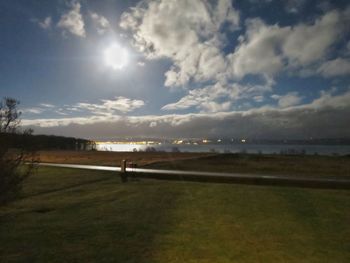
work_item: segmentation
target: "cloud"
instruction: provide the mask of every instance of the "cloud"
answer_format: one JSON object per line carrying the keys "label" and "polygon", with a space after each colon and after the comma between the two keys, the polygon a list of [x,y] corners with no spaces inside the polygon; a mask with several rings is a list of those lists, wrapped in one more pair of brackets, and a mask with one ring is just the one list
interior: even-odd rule
{"label": "cloud", "polygon": [[[23,120],[23,125],[33,127],[36,133],[40,133],[76,136],[90,138],[101,138],[106,139],[127,136],[133,136],[164,137],[164,133],[168,138],[179,137],[219,137],[278,138],[307,138],[311,136],[315,138],[326,137],[349,137],[350,131],[350,123],[346,120],[350,112],[350,90],[342,94],[335,95],[331,92],[322,92],[319,98],[307,104],[282,108],[266,107],[268,106],[242,111],[204,113],[157,115],[134,116],[108,115],[95,115],[87,117],[69,117],[50,119]],[[277,94],[276,98],[282,99],[284,97]]]}
{"label": "cloud", "polygon": [[349,21],[348,11],[342,12],[335,10],[327,13],[320,18],[315,20],[315,22],[309,25],[304,24],[300,24],[291,29],[286,38],[282,46],[284,56],[289,59],[289,64],[293,66],[305,66],[313,62],[323,59],[327,54],[331,46],[342,38],[344,30],[346,30],[345,24]]}
{"label": "cloud", "polygon": [[309,24],[301,23],[294,26],[288,26],[282,27],[278,25],[268,25],[259,18],[249,19],[246,20],[246,31],[244,35],[239,38],[240,43],[236,48],[234,52],[228,55],[229,63],[233,77],[240,78],[250,74],[255,75],[266,75],[272,77],[283,71],[297,71],[305,68],[310,69],[314,63],[321,63],[327,56],[332,46],[343,38],[346,28],[345,26],[350,18],[348,9],[344,11],[333,10],[328,12]]}
{"label": "cloud", "polygon": [[[131,32],[134,46],[145,55],[147,59],[169,58],[173,63],[165,73],[164,85],[168,87],[182,87],[189,91],[187,95],[178,101],[164,106],[162,110],[176,110],[194,108],[203,111],[210,111],[220,110],[220,107],[208,106],[229,101],[221,101],[206,92],[212,92],[212,88],[201,88],[209,83],[211,85],[220,84],[227,94],[232,92],[232,83],[240,81],[248,75],[254,75],[261,76],[268,86],[272,89],[275,77],[282,72],[297,75],[306,75],[313,71],[322,75],[335,76],[340,70],[335,73],[325,73],[324,70],[315,71],[315,68],[328,58],[333,47],[342,40],[346,32],[346,25],[350,18],[350,9],[329,11],[311,21],[297,24],[293,26],[269,25],[259,18],[250,18],[245,21],[245,31],[238,39],[238,43],[233,51],[225,53],[223,49],[228,42],[227,30],[222,29],[228,25],[233,30],[241,29],[239,12],[233,7],[231,1],[225,0],[218,1],[192,0],[171,1],[159,0],[155,1],[145,1],[121,15],[120,27]],[[290,11],[299,10],[304,5],[304,1],[297,0],[287,2]],[[229,110],[233,104],[234,100],[224,106]],[[193,91],[193,83],[198,84],[197,88]],[[260,96],[263,94],[248,94],[252,96]]]}
{"label": "cloud", "polygon": [[233,102],[243,99],[261,95],[267,92],[271,92],[271,86],[267,85],[243,85],[235,83],[223,85],[219,83],[215,83],[217,84],[207,86],[203,88],[199,89],[190,90],[187,95],[182,98],[177,102],[166,105],[162,107],[162,110],[178,110],[187,109],[193,107],[197,108],[203,112],[213,112],[226,111],[230,110]]}
{"label": "cloud", "polygon": [[24,108],[20,110],[24,115],[31,114],[39,115],[45,112],[54,112],[56,106],[51,104],[45,103],[41,103],[34,107],[32,107]]}
{"label": "cloud", "polygon": [[68,113],[64,111],[66,110],[64,108],[60,108],[54,111],[56,114],[57,114],[65,116],[68,116]]}
{"label": "cloud", "polygon": [[236,78],[241,78],[249,74],[264,74],[270,76],[272,76],[283,69],[284,65],[283,58],[280,53],[281,45],[291,29],[287,27],[283,29],[277,25],[270,26],[265,24],[259,17],[254,19],[248,19],[246,22],[246,30],[245,35],[240,37],[240,44],[238,45],[233,53],[228,55],[232,74]]}
{"label": "cloud", "polygon": [[41,28],[45,30],[51,29],[52,25],[52,17],[50,16],[48,16],[42,20],[40,20],[36,18],[34,18],[30,19],[30,21],[36,24]]}
{"label": "cloud", "polygon": [[111,115],[115,113],[116,111],[124,113],[130,112],[141,107],[145,105],[144,101],[140,100],[134,100],[119,96],[121,97],[115,97],[115,99],[113,100],[101,100],[102,103],[97,104],[87,103],[79,103],[75,104],[72,108],[78,110],[86,110],[94,114],[101,115]]}
{"label": "cloud", "polygon": [[335,90],[333,89],[330,91],[321,91],[321,96],[313,101],[309,106],[311,108],[319,109],[324,108],[332,108],[345,109],[349,107],[350,107],[349,100],[350,102],[350,92],[349,90],[346,92],[342,94],[337,95],[333,95],[333,94]]}
{"label": "cloud", "polygon": [[98,34],[102,35],[109,31],[111,27],[109,21],[104,16],[100,15],[96,14],[98,13],[91,12],[90,15],[91,18],[98,33]]}
{"label": "cloud", "polygon": [[260,95],[256,95],[258,96],[254,96],[253,99],[257,102],[263,102],[264,100],[264,96]]}
{"label": "cloud", "polygon": [[106,109],[116,110],[124,113],[132,111],[141,107],[145,105],[144,101],[140,100],[133,100],[128,98],[122,97],[116,97],[115,100],[102,100],[103,102],[103,106],[107,108]]}
{"label": "cloud", "polygon": [[270,96],[274,99],[277,99],[278,101],[278,105],[283,108],[284,108],[297,105],[302,101],[302,97],[296,92],[290,92],[282,96],[276,95]]}
{"label": "cloud", "polygon": [[134,44],[139,50],[145,54],[148,59],[163,58],[170,58],[175,63],[165,75],[166,77],[165,86],[186,86],[191,80],[198,81],[203,81],[219,77],[220,73],[225,71],[226,65],[225,60],[221,52],[221,48],[225,43],[225,37],[222,32],[222,28],[225,24],[232,30],[237,29],[239,24],[239,13],[232,6],[231,1],[227,0],[214,1],[198,0],[182,0],[178,1],[172,0],[159,0],[155,1],[150,1],[137,6],[128,12],[123,13],[120,24],[122,28],[130,30],[133,34]]}
{"label": "cloud", "polygon": [[40,114],[45,111],[44,110],[44,109],[38,107],[34,107],[32,108],[25,108],[21,110],[22,113],[26,115],[27,114]]}
{"label": "cloud", "polygon": [[327,61],[322,64],[321,65],[317,70],[317,73],[320,73],[322,76],[327,77],[331,77],[345,75],[350,75],[350,63],[349,59],[339,58],[335,58],[337,59]]}
{"label": "cloud", "polygon": [[287,0],[286,3],[285,10],[289,13],[299,13],[305,3],[305,0]]}
{"label": "cloud", "polygon": [[[40,114],[44,112],[48,112],[57,114],[67,116],[72,114],[80,116],[86,116],[88,113],[94,119],[99,119],[100,117],[104,118],[104,116],[109,118],[116,114],[132,112],[133,111],[144,106],[145,102],[141,100],[131,99],[120,96],[110,100],[106,99],[102,99],[99,103],[89,103],[83,102],[77,103],[73,105],[65,105],[62,107],[57,107],[54,105],[46,103],[40,103],[39,106],[41,107],[24,108],[22,111],[23,113]],[[83,119],[85,120],[90,118],[84,117],[75,117],[71,119],[76,119],[78,120]],[[51,123],[57,123],[52,121]]]}
{"label": "cloud", "polygon": [[43,20],[41,21],[37,21],[37,22],[40,28],[41,27],[43,29],[50,29],[52,25],[52,18],[49,16],[47,17]]}
{"label": "cloud", "polygon": [[81,12],[80,14],[81,5],[80,3],[76,1],[72,1],[70,5],[71,9],[62,15],[57,25],[60,28],[62,28],[64,33],[67,31],[76,36],[80,37],[84,37],[86,36],[85,27],[84,21]]}
{"label": "cloud", "polygon": [[39,104],[41,107],[50,108],[55,108],[55,105],[47,103],[41,103]]}

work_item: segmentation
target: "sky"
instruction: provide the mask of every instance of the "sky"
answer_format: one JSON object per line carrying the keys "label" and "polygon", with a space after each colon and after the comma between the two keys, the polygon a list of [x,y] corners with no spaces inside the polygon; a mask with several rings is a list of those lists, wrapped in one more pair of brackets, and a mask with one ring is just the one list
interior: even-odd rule
{"label": "sky", "polygon": [[275,0],[156,0],[152,1],[92,0],[0,0],[0,97],[13,97],[19,100],[23,127],[32,127],[36,134],[51,134],[103,140],[127,137],[191,138],[213,138],[296,139],[323,138],[350,138],[350,128],[350,5],[349,1]]}

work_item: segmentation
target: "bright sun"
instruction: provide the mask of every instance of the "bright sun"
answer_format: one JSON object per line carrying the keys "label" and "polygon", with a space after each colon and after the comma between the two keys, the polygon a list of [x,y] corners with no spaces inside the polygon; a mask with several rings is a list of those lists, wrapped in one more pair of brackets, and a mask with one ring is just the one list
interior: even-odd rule
{"label": "bright sun", "polygon": [[113,44],[104,51],[104,59],[107,66],[109,66],[115,70],[119,70],[123,68],[127,65],[128,59],[128,53],[126,49],[117,44]]}

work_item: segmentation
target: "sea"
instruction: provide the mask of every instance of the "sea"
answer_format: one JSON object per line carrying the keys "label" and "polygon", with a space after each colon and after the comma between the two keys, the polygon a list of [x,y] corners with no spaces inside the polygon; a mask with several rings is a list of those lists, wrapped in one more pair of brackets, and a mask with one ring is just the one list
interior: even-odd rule
{"label": "sea", "polygon": [[141,144],[126,144],[120,143],[116,144],[112,143],[100,143],[95,147],[99,151],[129,152],[150,152],[154,151],[161,152],[206,152],[229,153],[238,153],[261,154],[293,154],[322,155],[339,156],[350,155],[350,145],[313,145],[267,144],[200,144],[196,145],[192,144],[170,144],[165,143],[161,144],[151,144],[147,145]]}

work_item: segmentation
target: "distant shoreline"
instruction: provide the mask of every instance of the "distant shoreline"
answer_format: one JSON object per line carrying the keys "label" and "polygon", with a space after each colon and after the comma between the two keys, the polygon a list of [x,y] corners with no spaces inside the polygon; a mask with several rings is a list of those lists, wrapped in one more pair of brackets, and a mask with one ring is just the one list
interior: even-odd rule
{"label": "distant shoreline", "polygon": [[299,155],[326,155],[330,156],[337,155],[350,155],[350,145],[322,145],[300,144],[259,144],[243,143],[239,144],[215,143],[192,144],[188,143],[175,144],[167,143],[146,143],[142,144],[124,143],[117,143],[109,142],[105,143],[99,142],[96,146],[97,151],[127,152],[178,152],[201,153],[238,153],[261,154],[276,154]]}

